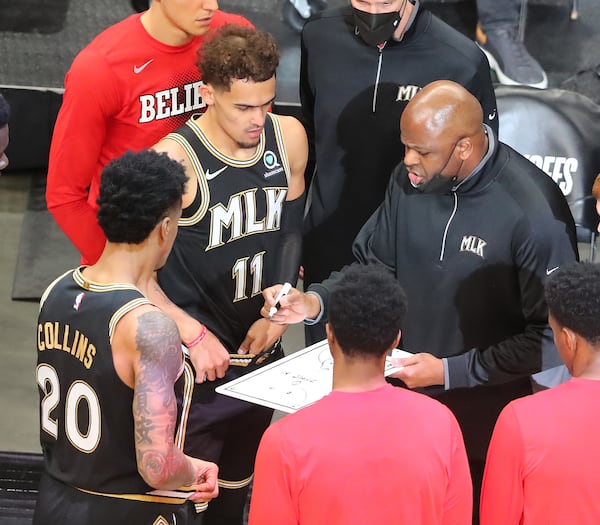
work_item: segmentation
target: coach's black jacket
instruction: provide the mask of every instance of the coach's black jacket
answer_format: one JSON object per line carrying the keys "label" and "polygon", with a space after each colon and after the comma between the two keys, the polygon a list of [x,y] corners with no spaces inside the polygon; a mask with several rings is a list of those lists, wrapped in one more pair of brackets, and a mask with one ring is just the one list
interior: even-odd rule
{"label": "coach's black jacket", "polygon": [[[447,389],[486,384],[503,383],[561,364],[547,320],[547,309],[543,293],[545,277],[560,266],[577,258],[575,225],[566,201],[557,185],[543,172],[508,146],[498,142],[488,128],[492,152],[490,158],[448,194],[424,194],[411,187],[404,164],[399,164],[392,175],[384,201],[358,234],[353,247],[355,256],[360,263],[378,261],[394,272],[408,295],[408,314],[404,325],[401,346],[412,352],[427,352],[447,359]],[[327,281],[309,287],[322,297],[326,306],[329,290],[339,274],[334,273]]]}

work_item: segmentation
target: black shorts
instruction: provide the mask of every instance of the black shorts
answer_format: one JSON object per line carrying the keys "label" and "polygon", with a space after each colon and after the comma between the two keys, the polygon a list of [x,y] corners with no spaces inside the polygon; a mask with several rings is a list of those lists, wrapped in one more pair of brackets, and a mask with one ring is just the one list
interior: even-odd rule
{"label": "black shorts", "polygon": [[184,450],[186,454],[217,463],[220,468],[220,476],[229,474],[223,471],[223,455],[228,456],[225,463],[231,463],[230,467],[237,471],[234,477],[246,477],[252,473],[255,453],[262,435],[269,424],[273,413],[272,409],[216,393],[215,389],[219,386],[267,364],[271,363],[283,357],[283,350],[279,344],[276,349],[263,361],[258,365],[251,364],[247,367],[230,366],[223,378],[194,385],[192,401],[187,420]]}
{"label": "black shorts", "polygon": [[195,385],[188,417],[184,450],[186,454],[217,463],[219,467],[219,496],[210,502],[207,510],[197,515],[197,523],[204,525],[241,525],[248,491],[253,475],[255,457],[261,437],[271,421],[273,413],[272,409],[216,393],[215,387],[283,357],[283,351],[279,343],[271,353],[263,355],[266,359],[251,363],[246,367],[230,366],[224,378]]}

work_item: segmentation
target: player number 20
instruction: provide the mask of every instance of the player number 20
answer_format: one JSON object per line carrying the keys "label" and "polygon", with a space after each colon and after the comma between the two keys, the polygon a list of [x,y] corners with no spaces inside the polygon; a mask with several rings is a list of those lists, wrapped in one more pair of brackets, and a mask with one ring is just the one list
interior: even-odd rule
{"label": "player number 20", "polygon": [[[65,434],[74,447],[86,453],[92,453],[98,445],[101,435],[101,412],[98,398],[91,386],[82,381],[74,381],[70,386],[67,392],[64,407],[64,416]],[[58,435],[59,419],[52,418],[52,413],[60,403],[60,381],[55,369],[48,365],[42,364],[37,367],[37,383],[45,395],[41,401],[41,428],[56,439]],[[88,422],[87,429],[82,432],[78,418],[80,406],[83,401],[88,408]]]}

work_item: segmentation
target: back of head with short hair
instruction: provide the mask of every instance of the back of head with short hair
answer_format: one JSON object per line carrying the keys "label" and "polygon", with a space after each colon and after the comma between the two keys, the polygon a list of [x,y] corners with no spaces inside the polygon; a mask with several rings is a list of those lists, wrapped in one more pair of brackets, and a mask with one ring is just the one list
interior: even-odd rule
{"label": "back of head with short hair", "polygon": [[159,153],[153,150],[145,150],[138,152],[128,152],[106,165],[102,172],[98,203],[98,221],[109,242],[138,244],[144,241],[161,219],[167,215],[169,211],[180,204],[187,178],[183,166],[178,162],[169,158],[166,153]]}
{"label": "back of head with short hair", "polygon": [[2,128],[9,122],[10,112],[10,107],[7,101],[1,93],[0,95],[0,128]]}
{"label": "back of head with short hair", "polygon": [[198,52],[198,65],[204,82],[222,90],[229,91],[232,81],[239,80],[249,80],[255,82],[264,82],[274,76],[279,62],[279,54],[274,37],[269,33],[261,32],[249,27],[232,24],[228,24],[218,30],[206,41]]}
{"label": "back of head with short hair", "polygon": [[569,329],[578,334],[595,347],[600,344],[600,265],[591,263],[571,263],[560,268],[549,276],[545,286],[545,295],[550,313],[561,326]]}
{"label": "back of head with short hair", "polygon": [[329,317],[328,321],[344,354],[351,357],[362,356],[380,357],[390,348],[402,326],[407,310],[407,301],[404,291],[393,275],[380,265],[360,265],[356,264],[344,270],[342,279],[332,288],[328,305]]}

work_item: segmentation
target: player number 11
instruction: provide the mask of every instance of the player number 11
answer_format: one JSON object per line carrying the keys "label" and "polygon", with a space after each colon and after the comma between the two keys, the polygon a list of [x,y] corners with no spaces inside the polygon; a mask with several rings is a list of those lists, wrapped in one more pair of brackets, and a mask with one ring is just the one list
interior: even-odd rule
{"label": "player number 11", "polygon": [[232,278],[235,282],[235,294],[233,302],[243,300],[248,298],[247,291],[248,268],[252,279],[252,288],[250,297],[260,294],[262,290],[263,264],[263,256],[267,252],[263,251],[254,255],[251,260],[249,257],[239,258],[232,267]]}

